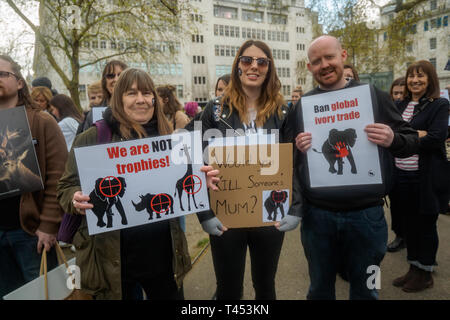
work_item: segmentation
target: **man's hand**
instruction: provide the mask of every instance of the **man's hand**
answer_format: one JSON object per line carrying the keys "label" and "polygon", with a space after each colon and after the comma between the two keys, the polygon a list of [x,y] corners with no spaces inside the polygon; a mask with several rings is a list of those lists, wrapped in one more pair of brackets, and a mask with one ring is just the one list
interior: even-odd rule
{"label": "man's hand", "polygon": [[47,252],[55,245],[56,241],[56,234],[48,234],[38,230],[37,229],[35,233],[38,238],[37,249],[37,251],[40,255],[42,251],[42,246],[44,246],[44,247]]}
{"label": "man's hand", "polygon": [[219,170],[213,170],[215,169],[211,166],[202,166],[199,170],[206,173],[207,187],[213,190],[214,191],[218,191],[217,183],[220,182],[220,178],[216,177],[219,173]]}
{"label": "man's hand", "polygon": [[427,135],[427,131],[421,130],[417,130],[419,138],[425,137]]}
{"label": "man's hand", "polygon": [[78,191],[74,193],[72,203],[75,209],[76,209],[79,214],[84,215],[86,214],[85,210],[87,209],[91,209],[94,207],[93,204],[87,202],[91,199],[88,195],[84,195],[81,191]]}
{"label": "man's hand", "polygon": [[299,133],[295,139],[295,143],[297,148],[302,152],[305,153],[312,145],[312,138],[311,133],[305,132],[301,133]]}
{"label": "man's hand", "polygon": [[391,146],[394,138],[394,133],[390,127],[384,124],[378,123],[373,123],[375,124],[370,124],[366,126],[364,130],[368,135],[368,140],[382,147],[383,147],[387,148]]}

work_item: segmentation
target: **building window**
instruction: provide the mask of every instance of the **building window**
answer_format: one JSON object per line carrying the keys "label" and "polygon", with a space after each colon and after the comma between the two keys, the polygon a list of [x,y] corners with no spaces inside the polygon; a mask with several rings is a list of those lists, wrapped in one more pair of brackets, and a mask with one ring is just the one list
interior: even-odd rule
{"label": "building window", "polygon": [[444,27],[448,26],[448,16],[444,16],[443,21],[443,25]]}
{"label": "building window", "polygon": [[219,31],[219,27],[216,23],[214,26],[214,35],[217,36],[218,36]]}
{"label": "building window", "polygon": [[92,41],[92,47],[93,49],[97,49],[98,47],[98,41],[96,40],[94,41]]}
{"label": "building window", "polygon": [[269,13],[268,16],[268,22],[272,24],[279,24],[286,25],[287,23],[287,16],[284,15],[274,14]]}
{"label": "building window", "polygon": [[428,31],[429,26],[428,21],[425,21],[424,24],[424,31]]}
{"label": "building window", "polygon": [[232,19],[237,19],[238,9],[236,8],[222,6],[214,5],[214,16],[219,18]]}
{"label": "building window", "polygon": [[230,74],[231,72],[231,66],[229,65],[216,65],[216,76],[219,77],[226,74]]}
{"label": "building window", "polygon": [[436,58],[431,58],[429,59],[430,63],[434,66],[435,69],[436,67]]}
{"label": "building window", "polygon": [[85,101],[87,96],[86,93],[86,85],[82,84],[83,85],[79,85],[79,93],[80,99],[81,101]]}
{"label": "building window", "polygon": [[437,0],[431,0],[430,3],[430,10],[436,10],[437,8]]}
{"label": "building window", "polygon": [[437,42],[436,38],[430,38],[429,42],[430,44],[430,49],[436,49],[437,43]]}
{"label": "building window", "polygon": [[177,97],[180,99],[184,98],[183,97],[183,85],[177,85],[176,87]]}
{"label": "building window", "polygon": [[246,10],[242,10],[242,20],[247,21],[259,22],[263,22],[263,12]]}

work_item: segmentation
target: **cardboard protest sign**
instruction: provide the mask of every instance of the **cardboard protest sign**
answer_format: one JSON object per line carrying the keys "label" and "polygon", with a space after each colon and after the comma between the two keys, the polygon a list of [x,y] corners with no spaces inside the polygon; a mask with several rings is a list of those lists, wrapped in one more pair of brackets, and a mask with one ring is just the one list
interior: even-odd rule
{"label": "cardboard protest sign", "polygon": [[8,198],[26,192],[33,192],[44,188],[33,142],[26,114],[25,107],[17,107],[0,111],[0,199]]}
{"label": "cardboard protest sign", "polygon": [[221,180],[218,185],[219,191],[210,191],[210,207],[220,221],[228,228],[235,228],[269,226],[280,220],[286,215],[291,202],[293,169],[292,162],[292,144],[260,144],[256,145],[210,146],[209,151],[210,164],[215,168],[219,169]]}
{"label": "cardboard protest sign", "polygon": [[364,129],[366,125],[374,123],[373,110],[369,85],[355,87],[301,98],[304,126],[304,131],[312,133],[312,147],[308,150],[307,155],[310,183],[311,188],[351,185],[380,184],[382,180],[378,150],[376,145],[368,140]]}
{"label": "cardboard protest sign", "polygon": [[77,148],[74,149],[83,193],[89,195],[94,206],[93,210],[87,210],[86,216],[90,235],[169,219],[209,209],[208,195],[205,174],[199,170],[203,165],[201,135],[199,131],[189,133],[175,134],[164,136]]}

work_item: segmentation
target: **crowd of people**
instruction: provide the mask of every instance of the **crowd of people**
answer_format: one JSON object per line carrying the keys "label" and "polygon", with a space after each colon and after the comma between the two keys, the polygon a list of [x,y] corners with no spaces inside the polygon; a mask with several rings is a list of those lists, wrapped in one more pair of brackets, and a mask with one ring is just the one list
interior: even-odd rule
{"label": "crowd of people", "polygon": [[[416,61],[407,68],[405,76],[394,81],[389,94],[370,84],[374,122],[365,126],[366,139],[378,147],[383,180],[381,184],[312,188],[308,177],[307,154],[315,137],[304,129],[302,98],[362,86],[356,68],[346,63],[347,53],[336,38],[324,35],[315,39],[308,48],[308,68],[318,86],[305,94],[301,86],[293,89],[291,102],[284,101],[271,48],[263,41],[249,40],[241,44],[231,67],[231,73],[217,79],[214,98],[203,109],[194,101],[181,105],[173,85],[156,86],[147,71],[128,67],[125,62],[114,60],[107,62],[100,80],[88,86],[89,110],[83,114],[69,96],[57,93],[49,79],[42,77],[33,81],[31,93],[17,63],[7,56],[0,56],[0,110],[25,106],[45,189],[0,200],[0,297],[38,277],[42,250],[49,251],[49,269],[57,265],[54,247],[63,213],[81,217],[82,221],[72,241],[81,275],[82,292],[96,299],[140,299],[142,288],[149,299],[184,299],[183,278],[192,267],[185,235],[186,228],[183,217],[94,235],[87,234],[86,210],[94,207],[89,195],[82,193],[74,152],[75,147],[98,144],[101,125],[111,133],[109,143],[170,134],[178,129],[194,130],[194,121],[200,121],[203,134],[210,129],[220,130],[225,136],[231,129],[249,134],[259,134],[262,129],[279,134],[280,142],[294,144],[292,191],[292,203],[287,214],[273,226],[246,228],[226,228],[211,210],[197,213],[202,229],[209,234],[217,287],[215,297],[219,300],[242,299],[247,248],[250,253],[252,278],[256,300],[276,299],[275,280],[285,233],[295,229],[300,224],[301,242],[308,264],[310,284],[306,299],[335,299],[335,278],[338,273],[350,283],[350,299],[378,299],[377,289],[367,286],[367,266],[380,266],[386,251],[395,252],[406,247],[409,270],[391,283],[407,292],[418,292],[433,286],[433,275],[438,247],[437,219],[449,209],[449,162],[445,143],[449,135],[449,101],[441,97],[436,69],[427,60]],[[205,174],[210,192],[218,191],[219,171],[206,164],[201,169]],[[386,194],[388,195],[395,238],[389,243],[384,208]],[[105,107],[102,120],[94,121],[93,111],[94,107]]]}

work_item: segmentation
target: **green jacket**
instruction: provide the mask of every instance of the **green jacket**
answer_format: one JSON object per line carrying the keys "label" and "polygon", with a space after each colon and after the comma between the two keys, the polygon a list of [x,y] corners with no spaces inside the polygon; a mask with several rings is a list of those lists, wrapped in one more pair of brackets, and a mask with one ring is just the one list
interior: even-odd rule
{"label": "green jacket", "polygon": [[[81,275],[81,287],[84,292],[92,295],[99,299],[117,300],[122,298],[121,285],[120,230],[89,236],[85,217],[83,217],[82,223],[73,239],[73,243],[76,248],[76,264],[80,267]],[[61,206],[68,214],[78,214],[71,201],[74,193],[81,190],[77,167],[73,148],[82,146],[95,145],[97,141],[97,128],[93,127],[76,137],[66,165],[65,171],[57,186],[57,196]],[[174,278],[180,288],[184,277],[192,267],[185,236],[177,218],[169,220],[172,242]],[[120,136],[113,132],[112,141],[117,142],[122,140]]]}

